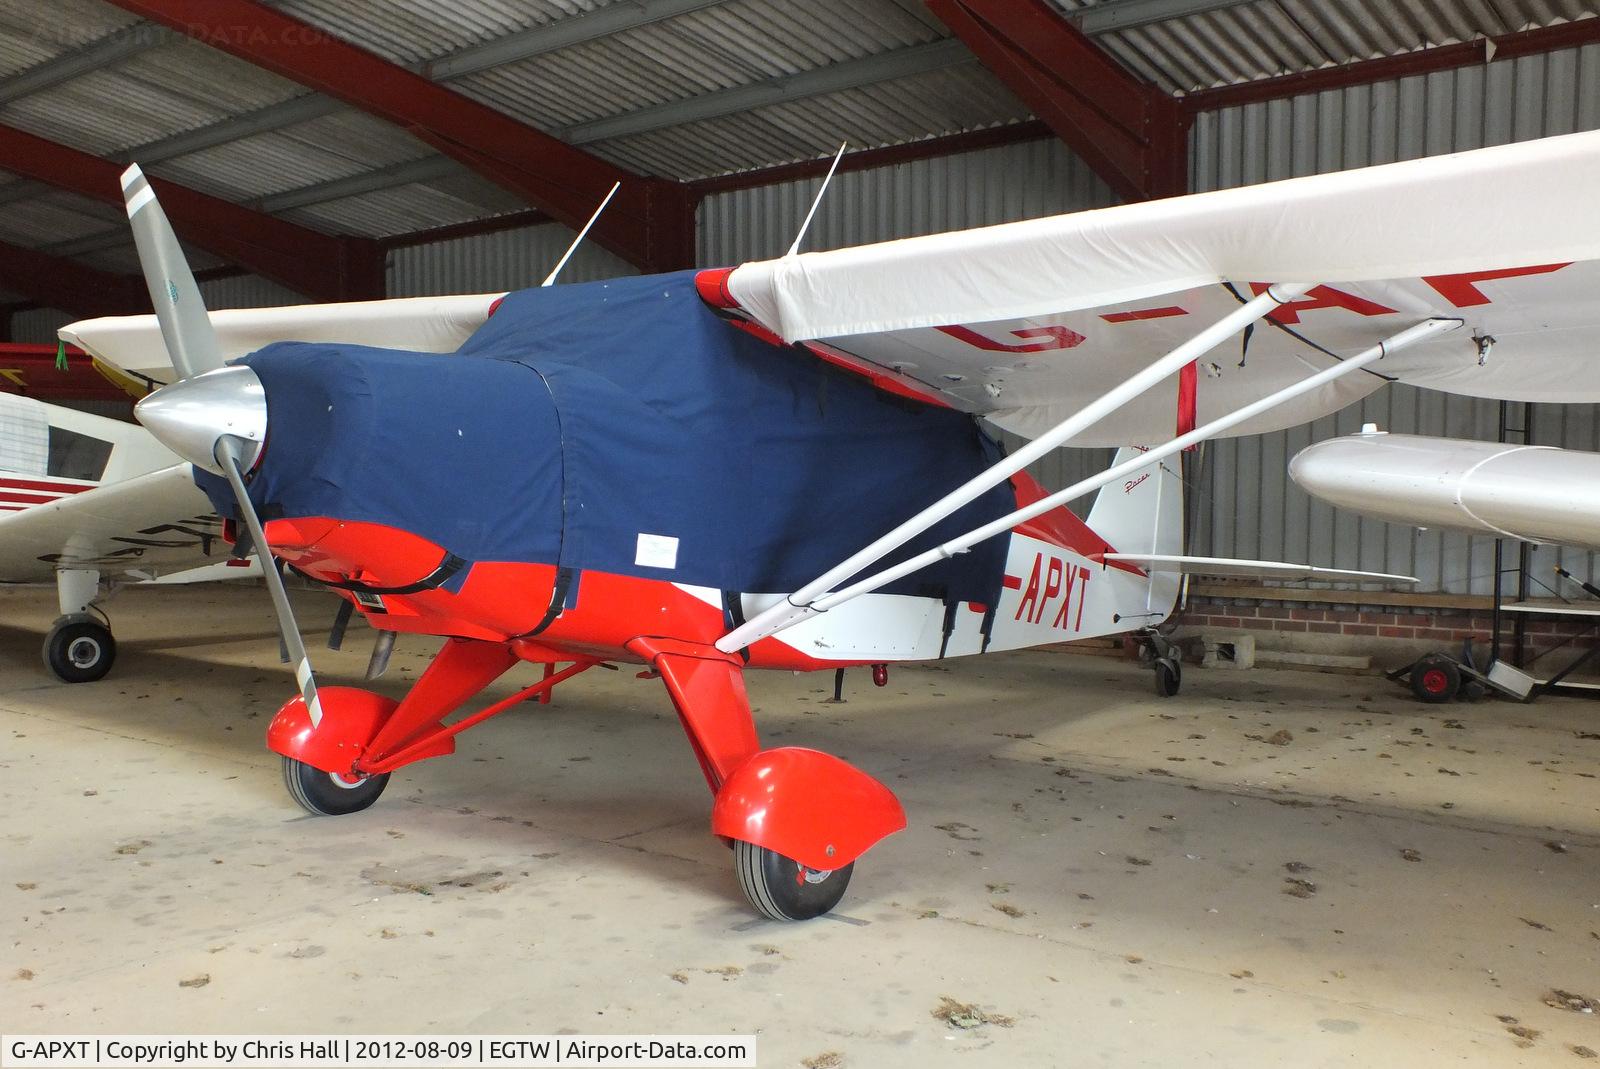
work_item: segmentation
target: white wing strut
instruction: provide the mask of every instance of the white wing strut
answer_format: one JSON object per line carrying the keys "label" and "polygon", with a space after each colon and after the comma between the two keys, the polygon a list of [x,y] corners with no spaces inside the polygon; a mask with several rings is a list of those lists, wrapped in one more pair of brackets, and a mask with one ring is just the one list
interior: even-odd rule
{"label": "white wing strut", "polygon": [[1040,436],[792,594],[786,600],[768,608],[719,640],[716,647],[724,652],[735,651],[782,630],[822,609],[813,603],[838,582],[860,571],[1090,426],[1276,308],[1305,294],[1315,283],[1293,284],[1273,283],[1268,288]]}
{"label": "white wing strut", "polygon": [[[836,593],[827,593],[827,586],[865,566],[981,493],[982,489],[949,504],[976,483],[986,481],[985,490],[1035,459],[1032,455],[1018,465],[1017,458],[1029,453],[1031,446],[1018,452],[801,590],[723,637],[716,646],[729,653],[777,632],[816,612],[823,612],[938,561],[969,550],[973,545],[1199,442],[1253,416],[1364,367],[1403,348],[1462,325],[1459,319],[1434,318],[1420,322],[1359,354],[1112,468],[874,575]],[[1124,392],[1139,376],[1135,376],[1033,443],[1058,440],[1061,431],[1090,413],[1095,421],[1106,414],[1106,401]],[[1237,311],[1148,369],[1163,367],[1178,354],[1193,358],[1193,345],[1239,315]],[[927,517],[921,526],[879,550],[879,546]],[[1240,308],[1241,313],[1262,299],[1258,297]],[[1202,353],[1222,339],[1210,341]],[[1270,307],[1255,312],[1262,316]],[[1077,432],[1074,426],[1064,436]]]}

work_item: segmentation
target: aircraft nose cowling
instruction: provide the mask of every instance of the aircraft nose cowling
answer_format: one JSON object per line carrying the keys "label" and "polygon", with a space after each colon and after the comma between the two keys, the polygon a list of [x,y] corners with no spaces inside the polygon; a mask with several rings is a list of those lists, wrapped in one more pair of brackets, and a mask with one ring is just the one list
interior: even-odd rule
{"label": "aircraft nose cowling", "polygon": [[267,433],[267,404],[262,382],[252,369],[242,364],[215,369],[161,388],[137,403],[133,414],[156,438],[183,459],[215,474],[223,474],[214,452],[218,439],[227,434],[245,443],[240,451],[242,464],[247,471],[259,455]]}

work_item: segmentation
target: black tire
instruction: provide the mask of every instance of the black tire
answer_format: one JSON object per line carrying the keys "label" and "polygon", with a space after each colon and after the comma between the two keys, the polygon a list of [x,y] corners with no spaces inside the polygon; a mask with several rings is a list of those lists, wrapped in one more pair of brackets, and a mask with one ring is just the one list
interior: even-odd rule
{"label": "black tire", "polygon": [[288,793],[300,806],[313,815],[345,815],[369,808],[382,793],[389,779],[388,773],[351,780],[321,770],[295,759],[283,757],[283,774]]}
{"label": "black tire", "polygon": [[116,657],[116,645],[110,630],[98,622],[80,620],[53,627],[44,643],[43,656],[46,665],[59,680],[68,683],[92,682],[103,678],[110,670]]}
{"label": "black tire", "polygon": [[1157,660],[1154,668],[1155,688],[1157,695],[1169,699],[1177,694],[1181,686],[1181,665],[1175,659],[1167,658]]}
{"label": "black tire", "polygon": [[1433,704],[1451,701],[1460,690],[1462,678],[1458,665],[1450,659],[1438,654],[1430,654],[1418,659],[1411,668],[1410,683],[1414,695],[1422,702]]}
{"label": "black tire", "polygon": [[734,846],[736,871],[743,891],[754,908],[766,918],[782,921],[808,920],[827,913],[837,905],[845,893],[853,870],[853,863],[824,873],[806,869],[797,862],[774,851],[743,841],[735,841]]}

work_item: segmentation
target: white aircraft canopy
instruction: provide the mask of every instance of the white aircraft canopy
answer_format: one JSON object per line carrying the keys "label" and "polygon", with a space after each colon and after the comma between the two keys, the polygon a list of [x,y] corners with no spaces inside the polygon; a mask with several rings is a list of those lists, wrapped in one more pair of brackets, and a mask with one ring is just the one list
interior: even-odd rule
{"label": "white aircraft canopy", "polygon": [[[1228,342],[1202,360],[1197,393],[1200,422],[1227,413],[1431,316],[1463,318],[1464,327],[1231,429],[1243,435],[1291,426],[1340,409],[1392,379],[1475,396],[1558,402],[1600,402],[1600,378],[1591,371],[1600,343],[1600,222],[1591,202],[1600,184],[1600,133],[1585,133],[1350,171],[742,265],[723,283],[731,305],[778,335],[903,376],[906,384],[1023,435],[1040,433],[1273,282],[1309,282],[1317,288],[1278,309],[1243,340]],[[1083,445],[1150,441],[1173,433],[1176,376],[1072,440]]]}

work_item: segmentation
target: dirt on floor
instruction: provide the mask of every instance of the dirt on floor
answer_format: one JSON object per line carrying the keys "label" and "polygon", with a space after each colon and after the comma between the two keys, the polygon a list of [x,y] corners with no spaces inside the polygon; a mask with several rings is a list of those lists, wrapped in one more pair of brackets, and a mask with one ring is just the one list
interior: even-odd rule
{"label": "dirt on floor", "polygon": [[[823,748],[882,778],[904,801],[910,826],[865,856],[836,915],[797,926],[761,921],[741,899],[728,850],[708,833],[709,796],[660,682],[595,670],[559,688],[552,706],[524,705],[461,736],[458,753],[399,770],[374,808],[345,818],[309,818],[290,801],[262,734],[294,682],[277,657],[270,606],[259,588],[129,589],[109,605],[121,644],[117,668],[101,683],[65,687],[46,675],[37,650],[55,609],[51,590],[0,589],[0,879],[0,1019],[6,1032],[756,1033],[762,1066],[1581,1065],[1600,1043],[1600,704],[1567,698],[1425,707],[1382,678],[1188,669],[1178,698],[1157,698],[1147,671],[1120,661],[1031,651],[891,670],[886,688],[852,671],[842,704],[827,704],[832,677],[753,672],[749,681],[765,743]],[[354,625],[342,653],[319,648],[334,611],[327,596],[305,593],[296,598],[322,684],[361,685],[370,633]],[[401,694],[438,643],[404,637],[380,691]],[[527,667],[490,690],[493,698],[526,684]]]}

